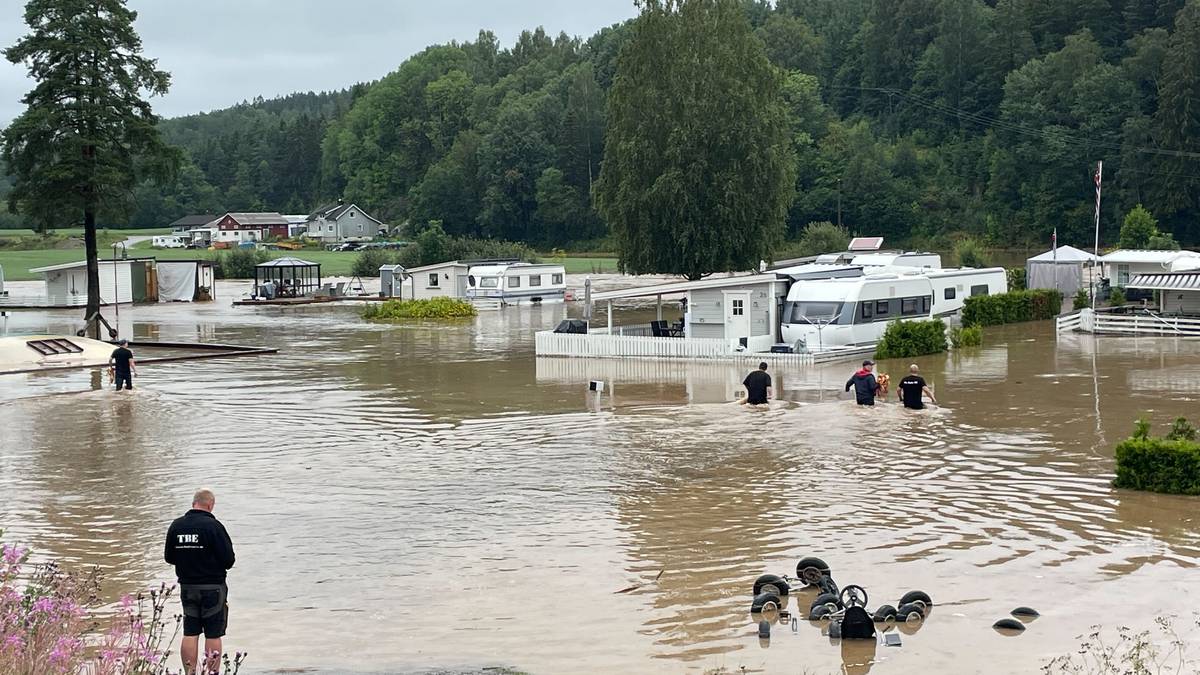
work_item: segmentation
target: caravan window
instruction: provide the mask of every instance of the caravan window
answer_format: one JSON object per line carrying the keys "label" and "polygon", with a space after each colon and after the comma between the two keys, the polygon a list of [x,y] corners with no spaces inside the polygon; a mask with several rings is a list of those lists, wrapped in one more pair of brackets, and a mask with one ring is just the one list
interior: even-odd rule
{"label": "caravan window", "polygon": [[537,287],[541,285],[541,275],[529,275],[529,287]]}
{"label": "caravan window", "polygon": [[482,288],[498,288],[499,284],[499,280],[498,277],[481,277],[479,286]]}
{"label": "caravan window", "polygon": [[922,313],[928,314],[930,310],[932,300],[932,296],[923,296],[921,300],[922,300]]}
{"label": "caravan window", "polygon": [[873,309],[874,305],[870,302],[865,302],[861,304],[861,318],[866,319],[871,319],[873,316]]}
{"label": "caravan window", "polygon": [[555,273],[552,277],[552,284],[557,285],[563,283],[563,274]]}
{"label": "caravan window", "polygon": [[521,284],[520,283],[520,277],[518,276],[508,277],[508,288],[520,288]]}
{"label": "caravan window", "polygon": [[880,317],[886,317],[889,313],[889,301],[881,300],[876,302],[875,310],[875,314]]}
{"label": "caravan window", "polygon": [[989,294],[989,290],[988,285],[985,284],[981,285],[975,285],[971,286],[971,295],[972,297],[981,295],[985,296]]}
{"label": "caravan window", "polygon": [[799,301],[801,302],[786,302],[785,313],[789,323],[798,324],[812,323],[817,324],[837,324],[842,313],[843,303],[829,302]]}
{"label": "caravan window", "polygon": [[902,299],[901,312],[902,315],[915,315],[920,313],[920,298],[907,298]]}
{"label": "caravan window", "polygon": [[956,289],[953,287],[947,287],[944,291],[944,298],[947,300],[952,300],[956,298]]}

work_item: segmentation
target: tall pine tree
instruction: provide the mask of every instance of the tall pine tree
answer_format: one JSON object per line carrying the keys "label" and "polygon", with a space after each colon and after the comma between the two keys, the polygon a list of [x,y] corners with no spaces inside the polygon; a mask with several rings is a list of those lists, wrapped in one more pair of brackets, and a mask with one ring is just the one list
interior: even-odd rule
{"label": "tall pine tree", "polygon": [[2,157],[15,179],[8,206],[32,216],[43,228],[82,221],[85,238],[88,284],[86,314],[94,338],[99,336],[98,316],[100,304],[96,228],[97,214],[124,215],[130,211],[133,194],[141,176],[168,177],[178,165],[180,154],[163,143],[156,127],[158,120],[142,94],[163,95],[169,87],[169,74],[156,69],[156,62],[141,55],[142,43],[133,26],[137,14],[126,7],[124,0],[29,0],[24,14],[31,32],[3,52],[11,63],[24,63],[37,86],[22,99],[27,108],[3,133]]}

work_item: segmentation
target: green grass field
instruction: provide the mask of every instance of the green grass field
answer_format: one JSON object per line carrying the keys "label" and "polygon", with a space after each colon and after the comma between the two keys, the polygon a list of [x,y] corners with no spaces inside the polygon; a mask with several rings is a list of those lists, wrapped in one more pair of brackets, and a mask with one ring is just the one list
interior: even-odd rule
{"label": "green grass field", "polygon": [[[84,260],[83,249],[58,250],[0,251],[0,265],[3,269],[5,278],[10,281],[32,280],[41,279],[40,275],[29,273],[29,269]],[[320,250],[302,250],[298,251],[271,251],[271,258],[292,256],[320,264],[322,276],[349,276],[357,255],[353,252],[332,252]],[[220,252],[214,251],[179,249],[154,249],[144,245],[139,245],[130,249],[130,256],[153,257],[163,260],[211,259]],[[607,273],[617,273],[617,260],[613,258],[566,257],[562,262],[568,274]],[[105,249],[100,257],[107,259],[111,257],[111,251]],[[550,258],[542,258],[548,263]]]}
{"label": "green grass field", "polygon": [[[170,228],[144,228],[142,229],[102,229],[101,232],[107,232],[115,234],[120,233],[128,236],[149,235],[165,235],[170,233]],[[0,237],[12,237],[33,236],[37,233],[31,229],[0,229]],[[67,236],[82,236],[82,228],[61,228],[53,231],[56,234]]]}

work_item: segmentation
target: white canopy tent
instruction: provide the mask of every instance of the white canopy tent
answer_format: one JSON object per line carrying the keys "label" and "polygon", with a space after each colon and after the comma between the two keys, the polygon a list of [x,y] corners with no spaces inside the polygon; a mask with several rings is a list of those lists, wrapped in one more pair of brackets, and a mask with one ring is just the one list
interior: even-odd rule
{"label": "white canopy tent", "polygon": [[1085,268],[1090,267],[1098,259],[1092,254],[1071,246],[1060,246],[1027,260],[1027,273],[1026,286],[1030,289],[1051,289],[1056,288],[1069,297],[1085,286]]}

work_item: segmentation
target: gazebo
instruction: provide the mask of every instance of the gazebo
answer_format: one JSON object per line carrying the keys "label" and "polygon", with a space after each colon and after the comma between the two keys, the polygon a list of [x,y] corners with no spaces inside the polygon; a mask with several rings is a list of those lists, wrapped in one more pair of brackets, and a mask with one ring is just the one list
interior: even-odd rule
{"label": "gazebo", "polygon": [[1027,274],[1026,286],[1030,289],[1050,289],[1057,288],[1067,297],[1072,296],[1085,285],[1084,281],[1085,275],[1084,268],[1094,264],[1097,259],[1094,255],[1071,246],[1061,246],[1028,259],[1026,268]]}
{"label": "gazebo", "polygon": [[319,289],[321,284],[320,264],[307,261],[292,257],[282,257],[256,265],[255,272],[255,290],[260,289],[262,285],[271,282],[274,286],[274,291],[271,295],[282,297],[297,297],[309,295]]}

